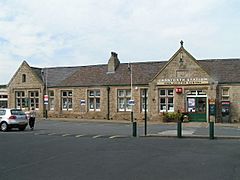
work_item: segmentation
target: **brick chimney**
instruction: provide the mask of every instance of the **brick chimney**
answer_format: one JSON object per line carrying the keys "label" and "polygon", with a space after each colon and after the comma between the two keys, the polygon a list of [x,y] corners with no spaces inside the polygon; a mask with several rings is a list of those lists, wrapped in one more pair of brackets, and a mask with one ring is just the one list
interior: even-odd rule
{"label": "brick chimney", "polygon": [[113,52],[111,52],[111,56],[108,62],[108,73],[114,73],[120,63],[120,62],[117,56],[118,56],[117,53]]}

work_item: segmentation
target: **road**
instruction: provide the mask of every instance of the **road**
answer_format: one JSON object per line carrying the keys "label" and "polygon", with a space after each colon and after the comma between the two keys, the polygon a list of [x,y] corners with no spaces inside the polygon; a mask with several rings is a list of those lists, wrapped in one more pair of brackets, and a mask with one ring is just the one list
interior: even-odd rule
{"label": "road", "polygon": [[[88,136],[98,136],[96,135],[105,136],[132,136],[132,123],[128,122],[127,123],[109,122],[108,121],[102,122],[80,121],[76,122],[76,120],[69,121],[69,120],[41,120],[36,122],[36,132],[44,134],[53,133],[61,134],[62,133],[68,134],[72,134]],[[163,124],[157,124],[149,123],[147,126],[147,135],[160,136],[177,136],[177,123]],[[183,123],[182,126],[183,136],[200,137],[209,137],[209,127],[207,123]],[[240,125],[236,124],[237,125],[229,124],[216,124],[214,130],[216,137],[236,137],[240,138]],[[145,128],[143,123],[138,123],[137,128],[137,136],[145,136],[144,132]]]}
{"label": "road", "polygon": [[[105,124],[85,123],[81,130],[80,125],[82,123],[49,121],[38,122],[34,131],[27,130],[23,132],[16,131],[4,132],[0,132],[0,180],[26,180],[30,179],[41,180],[46,179],[55,180],[76,180],[83,179],[92,180],[107,179],[122,180],[151,180],[155,179],[172,180],[186,180],[191,179],[198,180],[238,180],[240,177],[240,139],[223,139],[211,140],[204,138],[185,138],[143,137],[134,138],[126,134],[132,130],[127,124]],[[118,129],[118,133],[112,132],[107,132],[101,136],[96,136],[101,134],[99,127],[103,129]],[[115,136],[121,132],[123,136]],[[89,125],[92,129],[87,129]]]}

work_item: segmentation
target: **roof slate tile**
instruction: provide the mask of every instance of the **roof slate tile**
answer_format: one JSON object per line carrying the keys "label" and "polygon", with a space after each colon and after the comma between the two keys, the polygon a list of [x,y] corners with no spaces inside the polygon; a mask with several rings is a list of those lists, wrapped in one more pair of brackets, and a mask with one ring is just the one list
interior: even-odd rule
{"label": "roof slate tile", "polygon": [[[108,68],[107,64],[101,65],[84,66],[68,67],[60,67],[48,68],[42,69],[45,71],[47,78],[47,83],[48,87],[70,87],[93,86],[99,86],[122,85],[126,85],[130,84],[130,72],[128,68],[128,63],[121,63],[118,67],[114,73],[108,73]],[[211,59],[209,60],[197,60],[202,67],[217,81],[220,83],[236,83],[236,82],[240,83],[239,74],[240,76],[240,59]],[[157,61],[155,62],[147,62],[131,63],[132,67],[133,80],[133,84],[138,85],[147,85],[168,61]],[[41,78],[41,70],[38,68],[34,68],[34,70]]]}

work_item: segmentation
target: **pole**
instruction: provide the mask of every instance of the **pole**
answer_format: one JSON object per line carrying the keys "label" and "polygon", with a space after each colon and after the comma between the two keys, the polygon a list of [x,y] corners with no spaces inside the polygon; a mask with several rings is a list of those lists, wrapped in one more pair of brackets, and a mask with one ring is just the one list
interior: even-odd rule
{"label": "pole", "polygon": [[183,122],[179,121],[177,123],[177,134],[178,138],[181,138],[182,136],[182,123]]}
{"label": "pole", "polygon": [[144,117],[145,121],[145,131],[144,132],[146,137],[147,133],[147,89],[144,89],[144,100],[145,108],[144,106],[145,114],[145,119]]}
{"label": "pole", "polygon": [[[133,82],[132,69],[132,64],[130,64],[130,79],[131,83],[130,81],[131,91],[131,101],[133,98]],[[131,105],[131,122],[133,122],[133,105]]]}
{"label": "pole", "polygon": [[108,85],[107,90],[107,106],[108,104],[107,111],[107,120],[110,120],[110,88]]}
{"label": "pole", "polygon": [[[46,89],[45,90],[45,94],[48,95],[48,91],[47,88],[48,90],[47,84],[48,86],[47,81],[47,69],[46,67],[45,78],[45,83]],[[48,115],[48,106],[49,98],[48,101],[45,105],[45,117],[47,121]]]}
{"label": "pole", "polygon": [[133,137],[137,137],[137,122],[136,121],[132,123],[133,125],[133,132],[132,130],[133,134]]}
{"label": "pole", "polygon": [[209,123],[209,137],[210,139],[214,139],[214,123],[215,122],[211,121]]}

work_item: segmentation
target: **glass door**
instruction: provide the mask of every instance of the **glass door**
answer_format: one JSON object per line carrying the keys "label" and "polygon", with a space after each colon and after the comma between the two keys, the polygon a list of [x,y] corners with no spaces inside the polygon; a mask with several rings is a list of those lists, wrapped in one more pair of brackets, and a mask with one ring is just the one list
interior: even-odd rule
{"label": "glass door", "polygon": [[187,109],[189,116],[190,121],[197,122],[206,122],[207,118],[206,120],[206,97],[188,97],[187,100]]}

